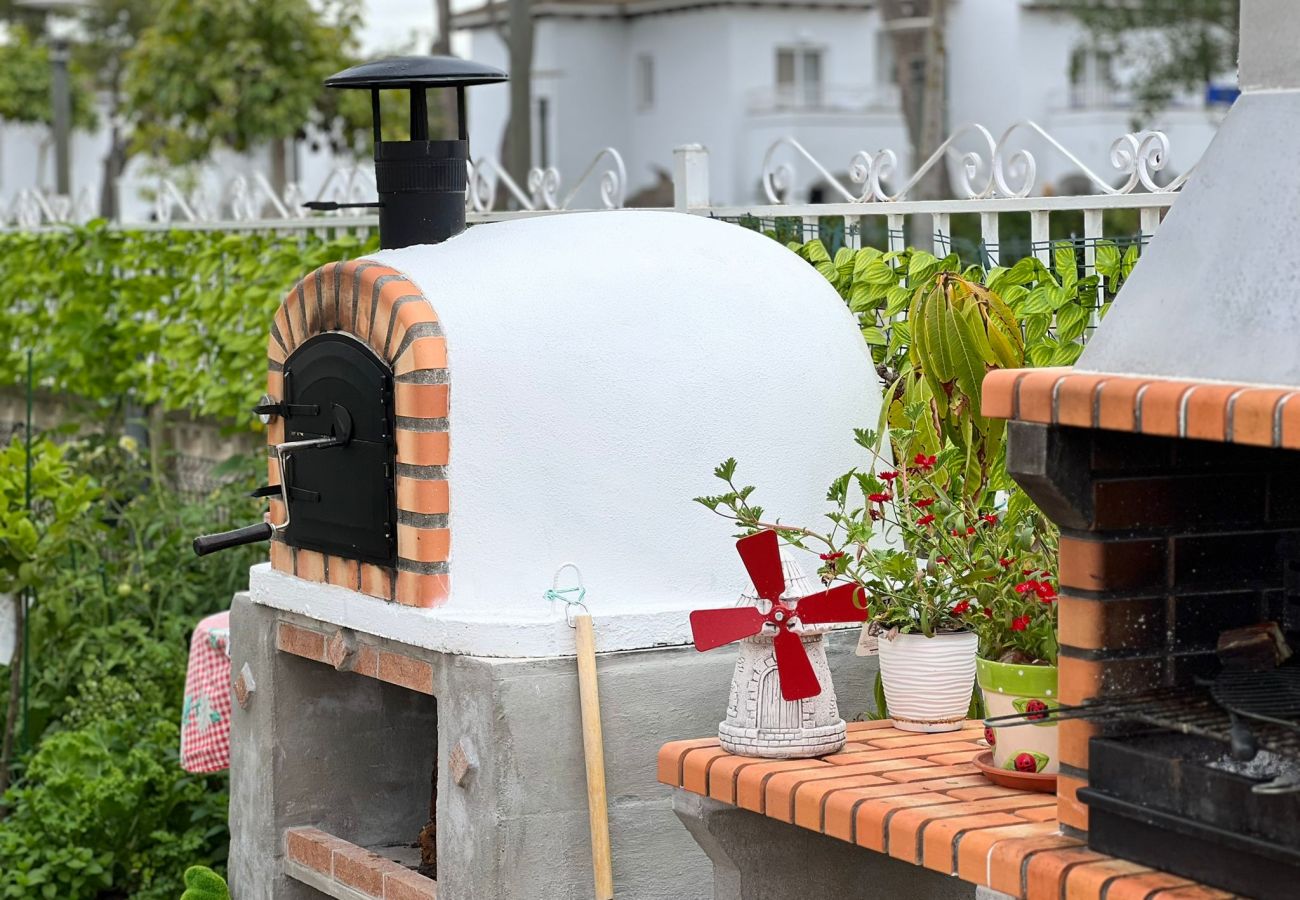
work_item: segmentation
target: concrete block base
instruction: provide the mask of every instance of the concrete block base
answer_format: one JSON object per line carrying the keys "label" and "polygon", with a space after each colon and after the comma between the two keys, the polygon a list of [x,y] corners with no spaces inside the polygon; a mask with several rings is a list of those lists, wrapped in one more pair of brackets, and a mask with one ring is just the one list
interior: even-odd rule
{"label": "concrete block base", "polygon": [[[379,650],[430,664],[433,696],[277,649],[276,634],[281,622],[330,634],[337,626],[237,596],[232,608],[232,672],[249,671],[256,688],[232,714],[230,881],[234,900],[306,900],[322,894],[284,873],[284,831],[308,825],[365,848],[414,842],[427,821],[435,771],[438,897],[444,900],[530,900],[591,896],[592,874],[575,658],[486,658],[443,653],[369,635],[348,636]],[[713,865],[673,815],[671,793],[656,781],[656,754],[662,743],[675,738],[713,735],[726,709],[735,651],[696,652],[691,646],[599,654],[598,661],[616,894],[639,900],[704,900],[712,895]],[[844,716],[851,719],[870,708],[875,663],[853,656],[857,631],[828,635],[828,654]]]}
{"label": "concrete block base", "polygon": [[674,792],[674,811],[712,863],[713,900],[800,900],[804,898],[903,898],[910,900],[973,900],[977,895],[974,885],[842,841],[679,789]]}

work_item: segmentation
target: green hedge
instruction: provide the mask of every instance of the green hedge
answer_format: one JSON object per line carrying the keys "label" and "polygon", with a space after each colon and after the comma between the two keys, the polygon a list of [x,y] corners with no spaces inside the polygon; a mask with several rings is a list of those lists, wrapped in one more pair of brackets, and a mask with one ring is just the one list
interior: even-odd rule
{"label": "green hedge", "polygon": [[282,296],[305,274],[323,263],[356,257],[376,248],[378,238],[314,232],[130,231],[97,223],[65,231],[0,233],[0,280],[7,294],[0,306],[0,370],[9,385],[21,384],[30,347],[39,387],[112,412],[128,399],[138,406],[244,423],[254,420],[247,412],[261,392],[261,366],[270,320]]}

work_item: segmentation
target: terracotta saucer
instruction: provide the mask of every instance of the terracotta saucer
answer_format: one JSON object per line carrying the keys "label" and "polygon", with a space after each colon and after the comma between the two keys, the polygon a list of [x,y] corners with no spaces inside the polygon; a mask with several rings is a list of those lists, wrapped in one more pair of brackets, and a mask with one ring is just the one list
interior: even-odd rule
{"label": "terracotta saucer", "polygon": [[1055,792],[1057,779],[1056,774],[1040,773],[1030,773],[998,768],[993,765],[992,750],[987,750],[975,756],[972,762],[988,779],[996,784],[1015,789],[1049,793]]}

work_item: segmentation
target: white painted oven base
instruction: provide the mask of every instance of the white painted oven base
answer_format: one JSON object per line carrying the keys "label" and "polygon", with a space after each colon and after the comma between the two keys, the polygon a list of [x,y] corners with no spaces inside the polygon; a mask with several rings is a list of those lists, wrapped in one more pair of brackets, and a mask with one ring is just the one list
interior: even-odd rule
{"label": "white painted oven base", "polygon": [[[250,590],[252,602],[435,652],[490,657],[542,657],[575,655],[573,630],[567,623],[564,604],[544,601],[539,590],[534,609],[514,605],[500,611],[450,604],[436,609],[420,609],[379,600],[345,588],[313,582],[273,570],[268,562],[251,567]],[[604,652],[678,646],[690,643],[688,614],[695,606],[685,600],[619,604],[619,612],[605,613],[597,601],[590,602],[598,652]]]}

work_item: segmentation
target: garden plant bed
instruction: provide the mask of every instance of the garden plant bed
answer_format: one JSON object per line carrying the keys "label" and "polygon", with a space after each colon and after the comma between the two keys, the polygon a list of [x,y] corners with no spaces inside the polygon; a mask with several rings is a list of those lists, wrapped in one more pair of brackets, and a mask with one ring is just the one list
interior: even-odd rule
{"label": "garden plant bed", "polygon": [[1082,839],[1060,833],[1055,796],[992,785],[971,762],[982,751],[983,724],[969,720],[958,733],[916,734],[895,730],[889,721],[848,723],[848,742],[842,752],[818,759],[773,761],[736,756],[723,751],[715,738],[674,741],[663,746],[658,757],[658,778],[661,783],[857,845],[894,858],[1020,898],[1103,898],[1107,900],[1176,900],[1228,898],[1232,895],[1185,879],[1088,850]]}

